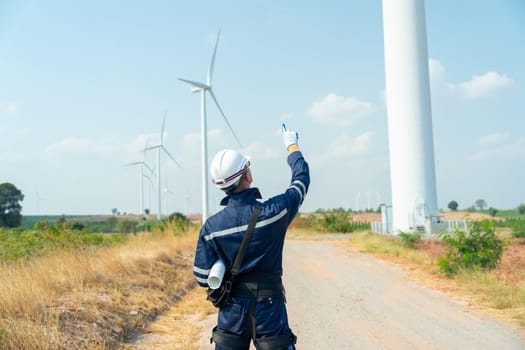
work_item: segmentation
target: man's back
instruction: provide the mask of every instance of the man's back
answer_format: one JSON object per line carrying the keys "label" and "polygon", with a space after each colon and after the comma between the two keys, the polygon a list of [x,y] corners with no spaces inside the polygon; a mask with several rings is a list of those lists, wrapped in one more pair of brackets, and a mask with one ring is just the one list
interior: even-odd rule
{"label": "man's back", "polygon": [[219,308],[218,323],[212,332],[212,340],[216,342],[216,350],[228,349],[247,350],[252,339],[258,350],[292,350],[297,339],[289,328],[282,282],[282,255],[286,230],[296,214],[307,192],[310,182],[308,166],[297,146],[298,133],[287,131],[283,124],[283,141],[289,153],[287,161],[292,171],[292,178],[289,186],[284,192],[261,203],[261,194],[257,188],[250,188],[252,177],[248,158],[234,150],[223,150],[216,154],[211,165],[212,179],[217,186],[229,195],[220,202],[225,208],[206,220],[201,230],[197,246],[194,267],[194,275],[200,286],[206,287],[211,268],[219,259],[223,262],[227,270],[231,271],[235,260],[256,206],[262,207],[240,266],[239,274],[233,279],[230,303]]}

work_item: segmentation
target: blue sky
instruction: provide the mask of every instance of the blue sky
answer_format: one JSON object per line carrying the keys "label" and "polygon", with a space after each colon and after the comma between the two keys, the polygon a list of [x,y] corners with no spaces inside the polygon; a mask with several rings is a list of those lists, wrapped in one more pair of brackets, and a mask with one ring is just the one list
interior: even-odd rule
{"label": "blue sky", "polygon": [[[200,212],[200,97],[177,77],[204,82],[218,29],[223,29],[217,53],[213,83],[216,96],[243,145],[242,151],[252,156],[254,183],[267,198],[285,189],[290,178],[285,153],[278,133],[282,121],[300,133],[300,145],[311,167],[312,186],[301,210],[312,211],[319,208],[376,206],[378,202],[390,202],[390,194],[381,1],[250,1],[183,1],[84,1],[0,1],[0,182],[11,182],[24,192],[23,214],[108,214],[113,207],[122,212],[139,212],[139,169],[122,165],[141,160],[144,145],[157,143],[163,116],[167,110],[165,145],[183,167],[182,171],[164,156],[162,162],[171,194],[166,203],[168,211]],[[464,209],[480,198],[496,208],[512,208],[525,201],[523,182],[525,169],[525,3],[520,0],[478,1],[426,0],[426,15],[431,83],[438,206],[443,209],[453,199]],[[208,101],[209,155],[237,144],[215,107]],[[210,185],[210,208],[215,210],[222,194]],[[153,152],[146,155],[148,165],[156,166]],[[153,193],[149,202],[152,213],[157,211]]]}

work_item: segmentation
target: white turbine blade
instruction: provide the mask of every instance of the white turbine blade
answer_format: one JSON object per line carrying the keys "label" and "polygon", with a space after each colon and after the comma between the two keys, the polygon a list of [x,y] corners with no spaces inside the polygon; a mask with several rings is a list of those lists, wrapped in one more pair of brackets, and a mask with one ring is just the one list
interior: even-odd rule
{"label": "white turbine blade", "polygon": [[182,167],[175,159],[167,149],[163,146],[160,147],[166,152],[166,153],[175,163],[181,170],[182,168]]}
{"label": "white turbine blade", "polygon": [[185,82],[199,89],[206,90],[210,88],[210,86],[203,83],[193,81],[180,78],[177,79],[184,82]]}
{"label": "white turbine blade", "polygon": [[160,145],[164,144],[163,143],[163,137],[165,125],[166,119],[167,110],[166,112],[165,110],[164,115],[163,122],[162,124],[160,136]]}
{"label": "white turbine blade", "polygon": [[207,82],[208,86],[211,86],[212,85],[212,81],[213,75],[214,65],[216,54],[217,49],[219,41],[221,30],[222,29],[219,29],[212,57],[209,69],[208,68],[207,78]]}
{"label": "white turbine blade", "polygon": [[122,166],[128,166],[142,164],[142,162],[133,162],[131,163],[127,163]]}
{"label": "white turbine blade", "polygon": [[143,162],[145,165],[146,156],[146,152],[148,147],[149,141],[149,137],[148,139],[147,137],[145,146],[142,152],[143,154]]}
{"label": "white turbine blade", "polygon": [[145,151],[156,149],[162,146],[163,145],[159,144],[157,145],[151,146],[145,149]]}
{"label": "white turbine blade", "polygon": [[242,148],[242,145],[234,131],[232,127],[224,113],[219,104],[212,90],[210,88],[209,92],[223,117],[229,128],[236,140],[240,148]]}
{"label": "white turbine blade", "polygon": [[144,162],[142,164],[149,170],[151,174],[155,174],[154,170]]}

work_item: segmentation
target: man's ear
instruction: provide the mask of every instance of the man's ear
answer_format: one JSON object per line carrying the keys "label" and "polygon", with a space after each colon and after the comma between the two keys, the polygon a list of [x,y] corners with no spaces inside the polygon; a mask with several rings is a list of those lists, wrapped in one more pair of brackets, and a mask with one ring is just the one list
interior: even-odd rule
{"label": "man's ear", "polygon": [[253,177],[250,169],[248,169],[248,170],[245,174],[247,178],[248,183],[251,184],[253,181]]}

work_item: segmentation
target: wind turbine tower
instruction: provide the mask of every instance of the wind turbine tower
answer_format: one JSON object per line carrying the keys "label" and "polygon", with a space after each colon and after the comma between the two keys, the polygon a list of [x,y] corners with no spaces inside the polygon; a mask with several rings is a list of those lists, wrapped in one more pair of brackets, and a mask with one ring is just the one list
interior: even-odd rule
{"label": "wind turbine tower", "polygon": [[394,233],[418,230],[423,226],[428,233],[429,224],[436,223],[438,218],[431,110],[424,0],[383,0],[384,49],[390,161],[393,221],[392,225]]}
{"label": "wind turbine tower", "polygon": [[140,165],[140,214],[138,215],[144,215],[144,178],[147,177],[144,173],[144,167],[145,167],[149,170],[152,175],[154,172],[147,164],[145,161],[145,155],[148,148],[147,143],[143,151],[143,160],[139,162],[134,162],[125,164],[124,166],[127,166]]}
{"label": "wind turbine tower", "polygon": [[160,140],[159,144],[146,148],[148,150],[157,149],[157,189],[158,193],[157,202],[158,206],[157,217],[158,222],[162,219],[161,198],[162,187],[161,184],[161,150],[163,150],[174,162],[178,167],[182,169],[180,165],[170,153],[163,145],[163,137],[166,118],[166,113],[165,113],[161,129]]}
{"label": "wind turbine tower", "polygon": [[172,191],[171,190],[168,185],[167,176],[165,179],[165,186],[163,190],[164,194],[164,210],[165,214],[168,214],[168,195],[172,195],[174,197],[176,196],[174,192]]}
{"label": "wind turbine tower", "polygon": [[212,90],[212,84],[214,64],[218,44],[220,36],[220,30],[219,30],[216,41],[210,65],[207,74],[206,83],[197,82],[180,78],[178,79],[191,85],[193,93],[200,92],[201,94],[201,114],[200,118],[201,124],[201,163],[202,203],[202,222],[204,223],[208,216],[209,211],[208,206],[208,166],[207,143],[207,127],[206,104],[206,92],[209,92],[217,107],[240,147],[242,146],[239,140],[227,118],[219,104]]}

